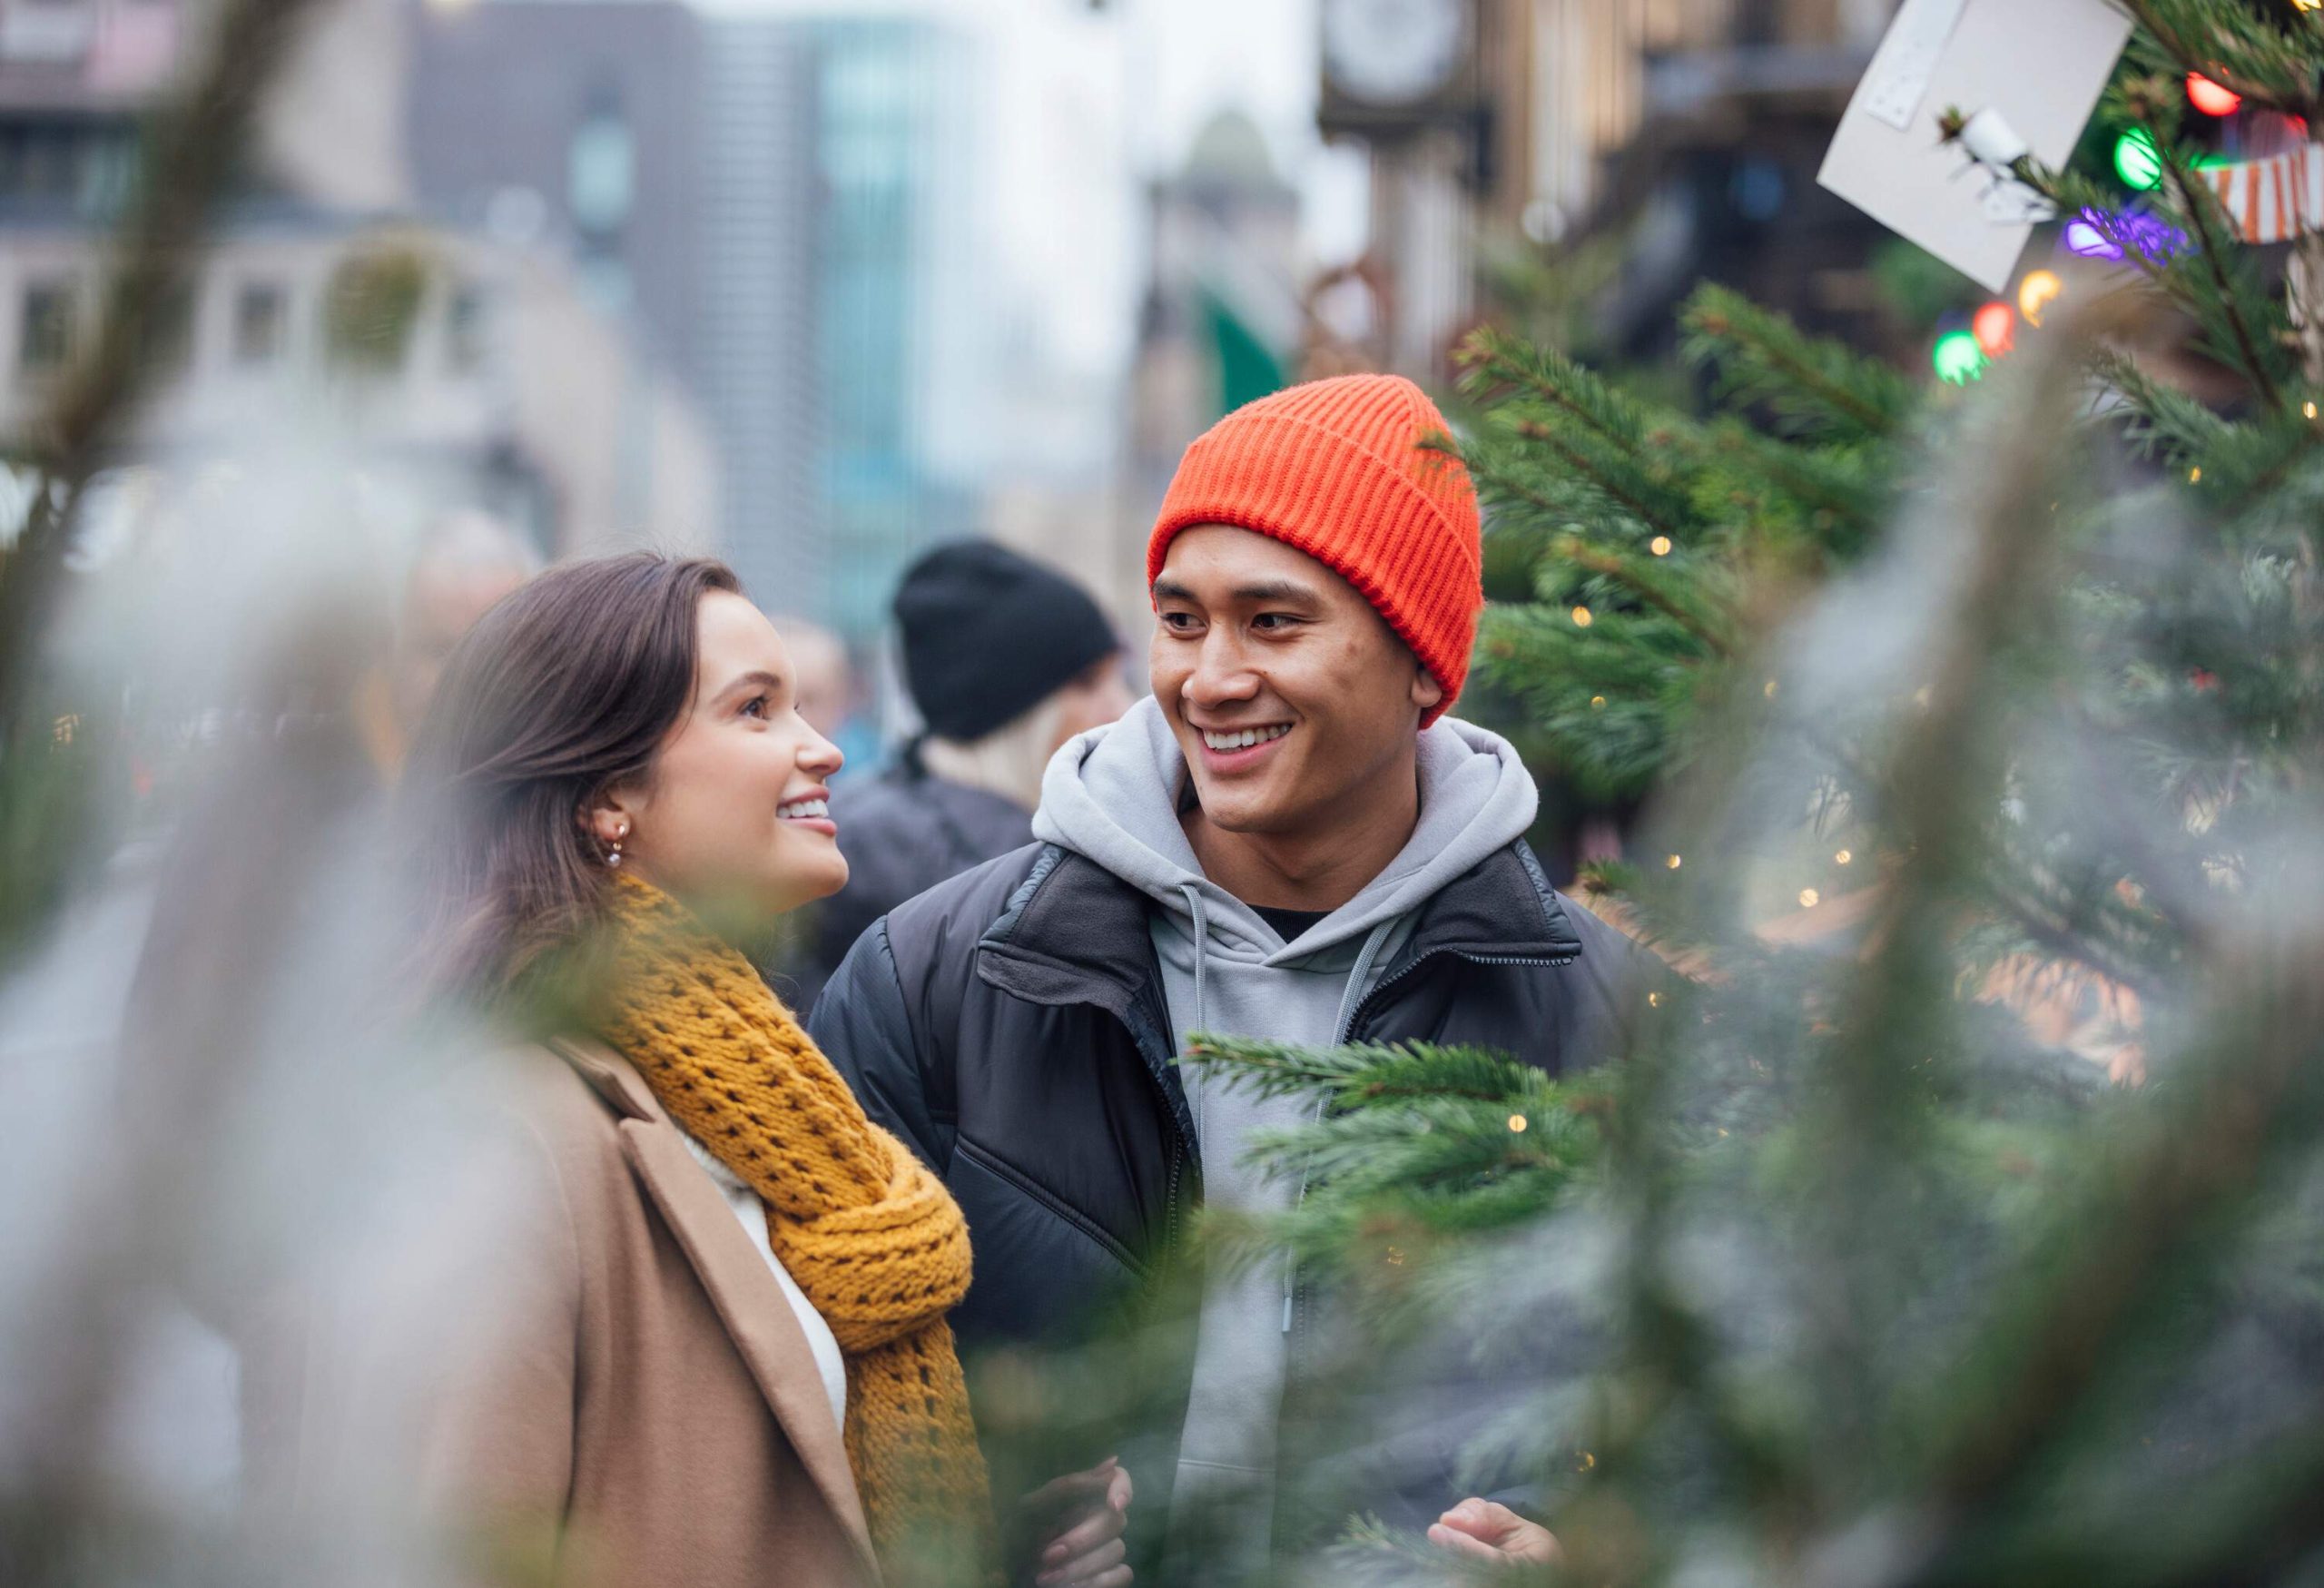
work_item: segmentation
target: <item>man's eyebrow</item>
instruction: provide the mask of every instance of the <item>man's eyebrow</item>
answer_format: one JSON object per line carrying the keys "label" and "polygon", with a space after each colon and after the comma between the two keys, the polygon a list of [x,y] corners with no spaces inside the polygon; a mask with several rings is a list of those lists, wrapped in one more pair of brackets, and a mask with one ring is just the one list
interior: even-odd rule
{"label": "man's eyebrow", "polygon": [[[1318,599],[1317,591],[1292,581],[1279,579],[1257,581],[1237,586],[1229,592],[1229,598],[1243,603],[1288,602],[1307,603]],[[1152,595],[1157,600],[1171,599],[1199,603],[1195,592],[1175,580],[1161,578],[1153,583]]]}
{"label": "man's eyebrow", "polygon": [[1306,602],[1317,599],[1317,592],[1301,584],[1285,578],[1255,582],[1236,587],[1232,593],[1235,599],[1251,603],[1275,602]]}

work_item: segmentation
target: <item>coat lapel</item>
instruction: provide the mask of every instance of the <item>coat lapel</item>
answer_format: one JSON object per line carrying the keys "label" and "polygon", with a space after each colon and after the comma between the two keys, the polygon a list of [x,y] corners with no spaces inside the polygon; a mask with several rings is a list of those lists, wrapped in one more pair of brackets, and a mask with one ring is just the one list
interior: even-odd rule
{"label": "coat lapel", "polygon": [[773,1413],[815,1484],[875,1572],[876,1566],[859,1494],[812,1351],[788,1299],[713,1182],[635,1070],[606,1048],[576,1042],[557,1044],[557,1050],[623,1118],[619,1127],[625,1155],[642,1187],[675,1238]]}

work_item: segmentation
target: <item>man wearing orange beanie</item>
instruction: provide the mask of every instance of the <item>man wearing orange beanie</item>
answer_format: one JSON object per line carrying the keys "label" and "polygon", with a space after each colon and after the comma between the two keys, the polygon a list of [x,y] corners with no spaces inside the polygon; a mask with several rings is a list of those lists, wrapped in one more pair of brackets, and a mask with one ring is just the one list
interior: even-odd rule
{"label": "man wearing orange beanie", "polygon": [[[1607,1056],[1635,967],[1628,942],[1552,892],[1523,837],[1537,811],[1532,781],[1506,741],[1448,715],[1463,686],[1482,600],[1476,497],[1426,396],[1403,379],[1359,375],[1295,387],[1232,413],[1188,449],[1150,538],[1147,565],[1157,618],[1148,663],[1152,694],[1116,724],[1068,742],[1049,765],[1034,844],[903,904],[859,941],[810,1021],[874,1116],[912,1142],[954,1189],[972,1229],[977,1278],[953,1322],[964,1346],[1062,1344],[1096,1302],[1143,1281],[1196,1201],[1255,1213],[1284,1208],[1299,1192],[1245,1161],[1254,1134],[1312,1118],[1314,1098],[1264,1098],[1175,1060],[1196,1031],[1321,1046],[1344,1041],[1468,1044],[1503,1050],[1557,1074]],[[1181,1416],[1160,1448],[1126,1447],[1123,1461],[1162,1505],[1166,1581],[1256,1580],[1315,1523],[1295,1494],[1355,1470],[1390,1475],[1370,1506],[1455,1547],[1522,1556],[1547,1547],[1547,1534],[1491,1501],[1460,1501],[1452,1423],[1484,1425],[1495,1397],[1425,1407],[1429,1438],[1396,1425],[1327,1461],[1278,1450],[1280,1422],[1331,1333],[1327,1300],[1285,1264],[1213,1273],[1206,1285]]]}

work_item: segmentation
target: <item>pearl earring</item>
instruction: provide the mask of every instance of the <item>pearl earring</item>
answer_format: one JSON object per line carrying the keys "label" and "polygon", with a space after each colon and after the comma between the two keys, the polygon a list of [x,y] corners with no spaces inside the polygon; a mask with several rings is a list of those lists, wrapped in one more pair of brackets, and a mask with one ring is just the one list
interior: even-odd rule
{"label": "pearl earring", "polygon": [[629,833],[629,824],[625,821],[617,830],[606,862],[609,867],[619,868],[622,857],[622,845]]}

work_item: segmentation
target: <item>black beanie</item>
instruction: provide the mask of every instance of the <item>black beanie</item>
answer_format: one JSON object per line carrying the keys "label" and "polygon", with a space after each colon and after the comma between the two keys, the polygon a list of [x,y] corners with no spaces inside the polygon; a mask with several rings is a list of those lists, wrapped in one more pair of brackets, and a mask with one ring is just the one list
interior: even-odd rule
{"label": "black beanie", "polygon": [[970,540],[943,545],[921,558],[905,572],[893,600],[907,683],[930,734],[956,742],[974,741],[1009,722],[1122,647],[1096,602],[1070,578],[994,542]]}

